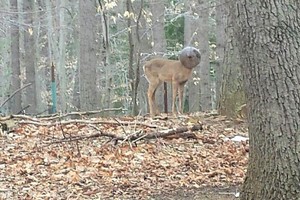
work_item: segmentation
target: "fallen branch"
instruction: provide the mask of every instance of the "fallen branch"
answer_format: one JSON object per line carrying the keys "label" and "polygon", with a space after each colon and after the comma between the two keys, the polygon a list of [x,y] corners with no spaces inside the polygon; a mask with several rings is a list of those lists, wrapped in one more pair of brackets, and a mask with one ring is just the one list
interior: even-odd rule
{"label": "fallen branch", "polygon": [[[121,107],[119,108],[114,108],[99,110],[94,111],[78,112],[72,112],[61,115],[57,114],[59,113],[48,115],[38,116],[20,115],[21,114],[7,116],[3,117],[0,117],[0,121],[2,121],[14,118],[31,120],[34,121],[45,121],[50,120],[61,119],[70,116],[78,115],[79,116],[95,114],[99,114],[104,112],[117,111],[125,111],[125,109],[122,109]],[[22,110],[24,110],[23,108]]]}
{"label": "fallen branch", "polygon": [[100,110],[91,111],[79,112],[72,112],[61,115],[57,114],[51,115],[38,116],[38,118],[40,118],[44,120],[51,120],[64,118],[70,116],[80,116],[87,115],[100,114],[105,112],[118,111],[126,111],[126,109],[124,109],[121,107],[117,108],[112,108]]}
{"label": "fallen branch", "polygon": [[109,137],[116,141],[116,144],[118,141],[125,140],[131,142],[136,142],[142,140],[147,140],[161,138],[167,138],[170,136],[175,135],[179,136],[186,137],[185,134],[187,134],[189,139],[190,138],[196,139],[197,137],[193,134],[190,133],[190,132],[202,130],[202,126],[201,124],[197,124],[190,127],[181,127],[173,129],[163,130],[159,132],[153,132],[142,134],[139,133],[141,132],[137,132],[137,134],[133,134],[129,136],[118,136],[114,134],[108,133],[103,132],[96,127],[94,126],[90,126],[96,129],[98,131],[100,131],[100,133],[96,133],[91,135],[85,136],[77,136],[73,137],[65,138],[61,140],[53,141],[49,144],[55,144],[59,143],[72,142],[82,140],[95,138],[100,137]]}
{"label": "fallen branch", "polygon": [[144,126],[152,128],[158,128],[160,127],[156,125],[139,122],[133,121],[117,121],[119,122],[114,121],[110,121],[92,120],[79,120],[81,119],[75,120],[69,120],[54,122],[53,123],[49,122],[39,122],[35,120],[36,118],[32,118],[35,119],[32,121],[27,121],[29,120],[24,121],[20,121],[17,123],[22,124],[30,124],[40,126],[53,126],[58,125],[77,124],[103,124],[122,125],[137,125]]}
{"label": "fallen branch", "polygon": [[36,122],[39,122],[40,120],[38,118],[29,116],[30,115],[8,115],[10,116],[0,117],[0,121],[5,121],[11,119],[19,119],[28,120]]}

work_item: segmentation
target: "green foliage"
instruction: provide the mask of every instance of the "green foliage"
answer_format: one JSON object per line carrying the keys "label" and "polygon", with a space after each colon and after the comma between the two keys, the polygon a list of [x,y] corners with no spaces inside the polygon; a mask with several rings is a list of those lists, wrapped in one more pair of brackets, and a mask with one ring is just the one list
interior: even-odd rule
{"label": "green foliage", "polygon": [[174,13],[174,16],[172,15],[168,17],[169,16],[166,16],[165,35],[166,35],[167,45],[169,47],[174,48],[173,51],[180,50],[182,45],[184,44],[184,16],[176,17]]}

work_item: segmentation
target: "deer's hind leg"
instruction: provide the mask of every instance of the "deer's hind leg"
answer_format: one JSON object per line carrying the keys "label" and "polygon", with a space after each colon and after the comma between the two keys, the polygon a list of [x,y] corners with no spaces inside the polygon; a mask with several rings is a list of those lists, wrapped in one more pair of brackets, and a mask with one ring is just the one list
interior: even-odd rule
{"label": "deer's hind leg", "polygon": [[157,105],[155,95],[156,91],[158,87],[161,83],[161,81],[157,80],[158,81],[149,82],[149,86],[147,96],[148,94],[148,101],[150,113],[151,117],[152,116],[158,115],[160,112]]}

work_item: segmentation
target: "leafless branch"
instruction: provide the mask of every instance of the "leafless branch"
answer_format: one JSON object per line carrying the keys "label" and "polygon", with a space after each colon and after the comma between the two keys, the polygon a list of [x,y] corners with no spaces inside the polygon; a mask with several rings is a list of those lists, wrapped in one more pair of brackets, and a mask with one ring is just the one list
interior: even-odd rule
{"label": "leafless branch", "polygon": [[52,126],[59,125],[76,124],[103,124],[122,125],[139,125],[148,127],[153,128],[159,128],[159,126],[151,124],[149,124],[141,122],[120,121],[119,122],[113,121],[92,120],[83,120],[79,119],[75,120],[67,120],[56,122],[50,122],[36,121],[37,118],[33,118],[33,120],[20,121],[17,123],[22,124],[31,124],[39,126]]}
{"label": "leafless branch", "polygon": [[0,110],[5,104],[6,103],[16,94],[27,87],[33,84],[31,83],[29,83],[27,84],[13,92],[0,106]]}
{"label": "leafless branch", "polygon": [[[49,145],[54,144],[62,143],[71,142],[89,139],[101,137],[109,137],[117,141],[122,141],[135,142],[143,140],[148,140],[160,138],[167,138],[171,137],[172,138],[177,137],[181,137],[185,138],[187,137],[195,139],[196,138],[198,138],[192,133],[190,132],[202,130],[202,125],[198,124],[190,127],[182,127],[171,129],[165,130],[158,132],[153,132],[141,134],[139,132],[136,134],[132,134],[128,136],[119,136],[115,134],[110,133],[106,133],[102,131],[99,132],[91,135],[83,136],[78,136],[66,138],[63,139],[50,142]],[[99,131],[98,127],[96,130]]]}

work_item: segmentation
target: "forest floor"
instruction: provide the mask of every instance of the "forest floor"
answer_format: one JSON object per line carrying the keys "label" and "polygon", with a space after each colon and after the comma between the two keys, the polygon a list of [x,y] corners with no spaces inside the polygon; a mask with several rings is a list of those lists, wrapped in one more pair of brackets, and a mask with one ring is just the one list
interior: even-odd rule
{"label": "forest floor", "polygon": [[188,199],[211,200],[226,200],[235,199],[245,175],[248,157],[247,125],[242,119],[230,120],[223,116],[203,113],[197,113],[177,117],[165,116],[154,119],[142,116],[134,117],[118,117],[94,118],[81,116],[81,119],[68,119],[71,115],[36,118],[26,116],[0,117],[1,130],[0,141],[0,199]]}

